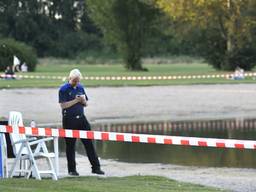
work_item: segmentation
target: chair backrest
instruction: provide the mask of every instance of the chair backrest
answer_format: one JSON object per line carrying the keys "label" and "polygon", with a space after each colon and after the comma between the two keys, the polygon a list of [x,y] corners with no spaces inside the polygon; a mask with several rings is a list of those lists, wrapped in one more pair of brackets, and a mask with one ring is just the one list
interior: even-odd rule
{"label": "chair backrest", "polygon": [[[11,127],[16,128],[20,126],[24,126],[22,118],[22,114],[20,112],[12,111],[9,114],[9,116],[8,125],[13,126]],[[19,152],[21,145],[22,144],[14,144],[14,143],[23,139],[26,139],[26,135],[24,134],[11,133],[10,136],[11,142],[13,147],[14,155],[17,155],[18,151]],[[27,151],[24,150],[23,153],[26,154],[27,154]]]}

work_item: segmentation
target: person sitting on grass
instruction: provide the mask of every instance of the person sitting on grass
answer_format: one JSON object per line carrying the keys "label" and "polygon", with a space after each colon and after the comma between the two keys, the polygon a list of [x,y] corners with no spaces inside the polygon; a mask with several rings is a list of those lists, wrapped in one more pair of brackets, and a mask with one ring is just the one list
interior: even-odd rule
{"label": "person sitting on grass", "polygon": [[243,80],[245,77],[244,73],[244,69],[240,68],[241,67],[236,67],[236,69],[234,73],[233,79],[236,80]]}
{"label": "person sitting on grass", "polygon": [[15,79],[14,74],[14,72],[10,66],[7,66],[5,72],[5,79]]}

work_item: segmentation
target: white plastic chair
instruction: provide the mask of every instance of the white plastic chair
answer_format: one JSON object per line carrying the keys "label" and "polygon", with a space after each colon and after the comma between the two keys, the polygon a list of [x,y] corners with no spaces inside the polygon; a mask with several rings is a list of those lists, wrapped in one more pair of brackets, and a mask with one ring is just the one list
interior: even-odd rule
{"label": "white plastic chair", "polygon": [[[44,138],[42,139],[38,139],[35,137],[27,138],[25,134],[11,133],[10,137],[13,148],[14,156],[15,154],[15,159],[10,172],[10,177],[13,177],[16,172],[23,173],[25,174],[26,178],[30,178],[31,174],[37,179],[41,180],[41,174],[51,174],[53,180],[57,180],[58,178],[51,159],[55,157],[55,153],[49,153],[45,142],[48,141],[53,140],[53,137]],[[13,111],[9,113],[9,119],[8,124],[14,128],[21,127],[23,126],[22,113]],[[36,160],[41,158],[45,158],[48,162],[49,170],[39,170]],[[20,163],[20,168],[17,167],[19,161]],[[35,148],[31,148],[31,146],[35,146]]]}

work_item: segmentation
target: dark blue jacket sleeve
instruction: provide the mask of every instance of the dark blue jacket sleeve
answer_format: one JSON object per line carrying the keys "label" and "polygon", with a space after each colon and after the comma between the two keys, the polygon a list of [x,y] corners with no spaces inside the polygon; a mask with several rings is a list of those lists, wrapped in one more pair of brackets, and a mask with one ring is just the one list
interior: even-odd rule
{"label": "dark blue jacket sleeve", "polygon": [[59,103],[62,103],[67,102],[67,96],[66,91],[65,91],[61,89],[59,91]]}

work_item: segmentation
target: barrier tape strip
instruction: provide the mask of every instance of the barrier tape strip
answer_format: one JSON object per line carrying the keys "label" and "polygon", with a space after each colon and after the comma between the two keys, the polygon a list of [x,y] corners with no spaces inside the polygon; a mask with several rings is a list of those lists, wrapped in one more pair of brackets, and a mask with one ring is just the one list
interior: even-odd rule
{"label": "barrier tape strip", "polygon": [[[131,81],[138,80],[168,80],[195,79],[205,79],[220,78],[224,78],[229,79],[227,78],[231,78],[235,75],[232,73],[228,73],[224,74],[220,74],[204,75],[173,75],[153,76],[89,76],[81,78],[84,80],[89,80],[106,81],[112,80],[116,81],[125,80]],[[65,81],[68,77],[58,76],[48,76],[40,75],[42,76],[36,75],[8,75],[2,74],[1,73],[0,78],[10,78],[39,79],[44,79],[61,80]],[[256,73],[245,73],[244,76],[247,77],[256,77]]]}
{"label": "barrier tape strip", "polygon": [[224,148],[247,149],[256,149],[256,141],[250,140],[221,139],[213,138],[186,137],[176,136],[159,135],[139,134],[126,133],[110,132],[88,131],[76,130],[60,129],[44,128],[22,127],[15,127],[3,125],[0,125],[0,132],[11,133],[24,134],[34,136],[50,136],[59,137],[80,138],[97,140],[108,141],[126,142],[139,143],[164,144],[173,145],[192,146],[211,147]]}

